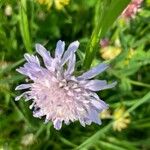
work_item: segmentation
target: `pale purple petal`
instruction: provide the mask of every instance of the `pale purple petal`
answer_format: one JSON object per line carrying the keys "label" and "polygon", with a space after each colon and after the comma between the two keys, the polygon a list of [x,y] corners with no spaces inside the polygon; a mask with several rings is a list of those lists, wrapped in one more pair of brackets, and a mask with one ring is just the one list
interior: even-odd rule
{"label": "pale purple petal", "polygon": [[18,86],[14,89],[17,90],[28,89],[29,88],[33,85],[31,84],[22,84]]}
{"label": "pale purple petal", "polygon": [[21,68],[16,69],[16,71],[26,76],[27,76],[33,80],[36,78],[30,73],[32,72],[28,71],[30,70],[24,67],[19,67]]}
{"label": "pale purple petal", "polygon": [[29,74],[25,68],[23,67],[19,67],[21,68],[16,69],[16,71],[24,75],[29,76]]}
{"label": "pale purple petal", "polygon": [[84,86],[85,89],[88,89],[92,91],[98,91],[111,88],[115,86],[117,83],[115,82],[111,84],[106,84],[108,83],[104,80],[92,80],[90,81],[86,84]]}
{"label": "pale purple petal", "polygon": [[36,72],[41,71],[41,68],[43,68],[34,63],[25,63],[24,65],[24,69],[25,68],[29,71]]}
{"label": "pale purple petal", "polygon": [[107,82],[104,80],[91,80],[87,82],[84,86],[84,88],[88,89],[92,91],[98,91],[102,88],[100,87],[103,87],[107,85]]}
{"label": "pale purple petal", "polygon": [[79,45],[79,41],[75,41],[71,43],[68,47],[67,51],[65,52],[70,51],[76,52],[77,48],[78,50]]}
{"label": "pale purple petal", "polygon": [[29,94],[30,92],[31,91],[26,91],[28,92],[25,92],[20,95],[16,97],[15,96],[15,101],[17,101],[21,99],[23,97]]}
{"label": "pale purple petal", "polygon": [[60,119],[56,119],[53,121],[54,127],[56,130],[60,130],[62,126],[62,121]]}
{"label": "pale purple petal", "polygon": [[117,82],[113,82],[113,83],[105,85],[106,86],[102,86],[99,90],[103,90],[112,88],[116,86]]}
{"label": "pale purple petal", "polygon": [[70,123],[69,119],[67,119],[63,122],[67,125],[71,124]]}
{"label": "pale purple petal", "polygon": [[44,75],[44,71],[43,73],[44,69],[41,69],[43,68],[34,63],[25,63],[23,67],[21,67],[18,69],[15,70],[18,71],[18,72],[27,76],[33,80],[35,79],[40,75]]}
{"label": "pale purple petal", "polygon": [[64,52],[65,46],[65,42],[64,42],[60,40],[57,42],[55,53],[55,58],[58,57],[56,58],[61,59],[62,56]]}
{"label": "pale purple petal", "polygon": [[43,59],[45,66],[49,69],[51,66],[52,59],[50,55],[50,52],[45,49],[41,44],[36,44],[36,50],[39,55],[41,55],[41,56]]}
{"label": "pale purple petal", "polygon": [[88,118],[85,118],[84,121],[87,125],[91,125],[92,121]]}
{"label": "pale purple petal", "polygon": [[85,122],[83,118],[79,118],[79,121],[82,126],[85,127]]}
{"label": "pale purple petal", "polygon": [[74,53],[72,53],[69,60],[68,61],[67,69],[65,73],[65,75],[71,75],[74,71],[75,67],[76,57]]}
{"label": "pale purple petal", "polygon": [[[35,110],[37,111],[33,111],[33,116],[37,118],[40,118],[45,115],[42,111],[43,110]],[[32,105],[29,107],[32,108]]]}
{"label": "pale purple petal", "polygon": [[30,63],[35,63],[40,66],[40,64],[39,60],[37,56],[32,55],[25,53],[27,54],[24,54],[25,59]]}
{"label": "pale purple petal", "polygon": [[15,101],[17,101],[21,99],[24,95],[24,93],[20,95],[16,97],[15,96]]}
{"label": "pale purple petal", "polygon": [[97,100],[100,100],[99,96],[95,93],[93,91],[91,94],[91,97]]}
{"label": "pale purple petal", "polygon": [[61,61],[61,66],[63,66],[69,59],[71,55],[71,53],[75,53],[79,46],[79,42],[77,41],[73,42],[69,45],[69,46],[67,50],[64,54]]}
{"label": "pale purple petal", "polygon": [[102,63],[100,64],[88,71],[84,73],[80,76],[79,75],[78,79],[82,79],[87,80],[85,79],[90,79],[96,76],[108,68],[108,65],[104,63]]}
{"label": "pale purple petal", "polygon": [[92,110],[92,108],[89,113],[89,118],[95,123],[100,125],[101,124],[101,120],[100,119],[97,111],[96,110]]}
{"label": "pale purple petal", "polygon": [[103,110],[108,108],[108,106],[104,101],[100,100],[91,100],[92,105],[97,108],[100,112]]}

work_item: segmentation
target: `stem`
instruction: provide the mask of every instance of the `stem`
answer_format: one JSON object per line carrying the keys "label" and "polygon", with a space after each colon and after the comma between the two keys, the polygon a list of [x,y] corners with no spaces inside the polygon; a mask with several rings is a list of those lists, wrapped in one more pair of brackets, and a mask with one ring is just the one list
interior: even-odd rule
{"label": "stem", "polygon": [[45,124],[42,124],[40,128],[39,128],[35,134],[35,137],[38,138],[40,134],[41,134],[45,127]]}
{"label": "stem", "polygon": [[34,128],[32,125],[24,115],[23,113],[18,107],[12,99],[11,102],[11,103],[16,110],[25,122],[31,129],[35,129]]}
{"label": "stem", "polygon": [[134,81],[129,79],[129,82],[134,85],[141,86],[145,87],[150,88],[150,84],[142,83],[143,82]]}
{"label": "stem", "polygon": [[150,100],[150,92],[148,92],[144,97],[139,100],[140,101],[136,103],[131,107],[127,110],[127,113],[131,113],[133,111],[138,107],[147,101]]}
{"label": "stem", "polygon": [[99,137],[104,135],[112,126],[113,121],[112,123],[111,121],[108,125],[98,131],[93,135],[82,143],[82,144],[75,148],[75,150],[80,150],[84,148],[88,148],[91,144],[92,143],[98,139]]}

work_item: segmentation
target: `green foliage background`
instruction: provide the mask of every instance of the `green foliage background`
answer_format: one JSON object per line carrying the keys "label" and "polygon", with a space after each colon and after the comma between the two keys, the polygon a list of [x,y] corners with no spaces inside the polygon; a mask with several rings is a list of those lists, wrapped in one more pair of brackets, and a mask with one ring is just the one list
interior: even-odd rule
{"label": "green foliage background", "polygon": [[[122,11],[130,1],[128,0],[118,0],[114,1],[108,0],[71,0],[70,4],[60,11],[56,10],[53,5],[49,10],[47,6],[41,5],[35,0],[0,0],[0,150],[20,150],[24,149],[39,150],[46,150],[50,149],[59,150],[68,150],[72,149],[85,150],[146,150],[150,149],[150,97],[150,1],[148,0],[143,2],[142,7],[134,19],[124,23],[121,19],[117,19]],[[116,41],[119,41],[119,46],[121,53],[113,59],[105,61],[110,63],[110,68],[99,77],[109,80],[116,80],[119,84],[113,89],[99,92],[100,97],[109,104],[111,113],[111,118],[102,120],[103,124],[100,126],[93,124],[84,128],[78,122],[72,123],[68,126],[64,126],[60,131],[56,131],[53,127],[51,123],[43,124],[44,120],[37,119],[32,116],[32,112],[29,108],[30,102],[24,102],[24,100],[17,102],[14,101],[15,96],[20,94],[14,90],[17,85],[24,81],[24,77],[17,73],[15,69],[24,62],[23,56],[25,52],[35,53],[34,47],[35,43],[41,43],[53,53],[55,48],[55,44],[59,39],[64,40],[68,44],[73,41],[80,40],[80,46],[76,56],[78,56],[76,68],[79,73],[98,63],[104,61],[100,53],[100,48],[99,43],[100,39],[104,37],[110,39],[110,45],[117,48]],[[113,129],[114,117],[113,112],[122,106],[125,108],[124,114],[129,113],[131,121],[127,128],[120,132]],[[6,14],[6,8],[9,4],[12,8],[12,13],[9,15]],[[135,52],[130,58],[129,55],[131,49]]]}

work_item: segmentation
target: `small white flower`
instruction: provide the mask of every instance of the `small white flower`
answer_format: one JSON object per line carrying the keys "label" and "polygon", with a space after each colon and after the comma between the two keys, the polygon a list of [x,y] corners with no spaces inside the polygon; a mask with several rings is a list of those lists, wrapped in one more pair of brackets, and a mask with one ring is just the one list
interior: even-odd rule
{"label": "small white flower", "polygon": [[103,110],[108,108],[107,104],[99,98],[95,91],[98,91],[114,87],[116,84],[116,82],[109,84],[104,80],[89,80],[105,70],[108,66],[106,64],[102,63],[88,71],[77,77],[76,78],[73,74],[75,67],[76,57],[75,53],[79,46],[79,42],[77,41],[71,43],[66,51],[64,51],[65,47],[65,43],[59,40],[56,47],[54,59],[50,54],[50,52],[45,49],[42,45],[36,43],[36,50],[38,54],[42,57],[45,67],[41,65],[39,60],[37,56],[26,54],[24,56],[27,61],[24,66],[17,69],[18,72],[30,78],[33,82],[26,84],[22,84],[16,87],[16,90],[30,89],[21,95],[16,97],[16,101],[17,100],[24,96],[26,101],[31,100],[33,101],[29,109],[33,109],[33,116],[40,118],[45,116],[45,122],[52,121],[55,129],[59,130],[62,126],[62,121],[66,124],[79,120],[82,126],[89,125],[93,122],[98,124],[102,124],[99,118],[99,113]]}
{"label": "small white flower", "polygon": [[5,10],[5,15],[7,16],[11,16],[12,14],[12,9],[11,5],[8,5],[6,6],[4,12]]}

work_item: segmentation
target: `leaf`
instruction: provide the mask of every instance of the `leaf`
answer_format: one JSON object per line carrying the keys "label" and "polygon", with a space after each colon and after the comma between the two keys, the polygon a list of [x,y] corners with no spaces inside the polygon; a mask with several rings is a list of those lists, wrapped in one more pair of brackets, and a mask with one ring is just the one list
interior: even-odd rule
{"label": "leaf", "polygon": [[20,29],[24,45],[25,45],[27,51],[31,53],[32,51],[32,47],[31,40],[29,32],[29,26],[27,14],[27,7],[26,0],[21,0],[20,2],[19,17],[19,21]]}
{"label": "leaf", "polygon": [[99,42],[101,38],[105,35],[108,30],[112,25],[117,18],[125,8],[130,1],[130,0],[111,0],[101,0],[99,1],[98,1],[95,13],[95,27],[92,34],[91,38],[87,46],[86,51],[86,55],[84,61],[84,68],[86,69],[90,68],[92,62],[95,56],[97,50],[99,46]]}
{"label": "leaf", "polygon": [[112,0],[110,4],[109,9],[108,8],[107,12],[103,13],[105,14],[103,17],[103,21],[101,27],[101,37],[105,36],[104,35],[111,26],[113,23],[118,17],[126,7],[131,0]]}

